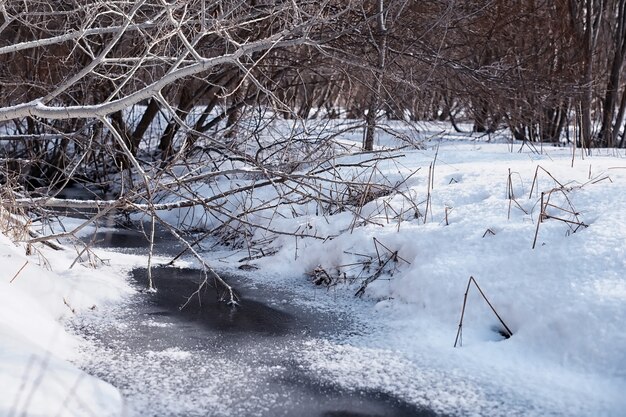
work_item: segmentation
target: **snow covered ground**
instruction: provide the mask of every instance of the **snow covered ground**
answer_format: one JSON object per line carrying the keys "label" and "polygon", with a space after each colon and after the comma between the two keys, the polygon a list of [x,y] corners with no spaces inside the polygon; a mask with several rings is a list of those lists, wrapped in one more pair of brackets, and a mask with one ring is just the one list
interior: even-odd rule
{"label": "snow covered ground", "polygon": [[123,401],[117,389],[83,372],[67,361],[76,357],[77,349],[82,342],[80,338],[67,332],[62,323],[63,319],[86,310],[96,309],[129,293],[130,289],[122,277],[109,272],[87,268],[81,262],[69,269],[77,254],[69,251],[58,252],[34,246],[32,255],[25,256],[25,247],[15,245],[4,235],[0,235],[0,328],[0,417],[35,416],[120,416],[123,410]]}
{"label": "snow covered ground", "polygon": [[[272,242],[277,254],[249,262],[261,268],[250,275],[264,285],[289,286],[301,292],[314,291],[311,276],[331,279],[333,286],[326,293],[333,302],[352,305],[348,311],[369,323],[371,329],[341,340],[313,339],[298,360],[307,371],[349,389],[387,391],[405,400],[451,415],[503,416],[626,416],[626,294],[626,156],[623,151],[595,150],[592,156],[557,147],[530,148],[461,138],[448,136],[426,143],[426,149],[389,151],[399,157],[377,162],[376,180],[402,184],[396,193],[373,200],[357,213],[346,211],[322,215],[310,204],[291,212],[298,216],[271,216],[272,227],[284,230],[308,230],[308,235],[333,236],[330,240],[285,235]],[[89,415],[118,415],[123,403],[117,391],[66,364],[78,342],[58,322],[72,310],[80,311],[118,297],[130,291],[124,282],[78,265],[66,271],[73,258],[45,252],[55,274],[35,265],[41,257],[32,254],[26,267],[11,284],[10,280],[28,258],[4,237],[0,241],[0,262],[4,275],[0,297],[0,387],[0,415]],[[470,289],[465,307],[460,346],[454,347],[469,276],[474,278],[513,336],[503,339],[504,327],[473,285]],[[232,251],[206,253],[217,269],[237,267]],[[370,278],[362,300],[351,296]],[[261,224],[269,219],[260,215],[246,219]],[[390,138],[380,145],[390,149],[394,144]],[[254,197],[263,198],[263,189]]]}
{"label": "snow covered ground", "polygon": [[[348,211],[326,216],[312,214],[271,220],[285,230],[301,230],[305,224],[309,234],[334,237],[326,240],[288,236],[280,238],[278,254],[252,262],[266,275],[285,285],[306,274],[332,278],[334,297],[338,292],[350,296],[386,262],[381,275],[364,290],[373,332],[336,343],[323,341],[313,344],[303,359],[320,376],[358,390],[382,386],[408,400],[451,415],[507,416],[511,415],[626,416],[626,332],[622,331],[626,316],[626,158],[623,151],[597,150],[590,156],[561,147],[530,148],[482,141],[444,139],[428,143],[427,150],[402,150],[403,157],[378,163],[378,177],[400,183],[418,168],[422,168],[402,185],[401,192],[369,202],[357,215]],[[504,328],[474,285],[469,289],[459,347],[454,348],[465,292],[471,275],[514,336],[503,341]],[[350,302],[344,295],[338,302]]]}

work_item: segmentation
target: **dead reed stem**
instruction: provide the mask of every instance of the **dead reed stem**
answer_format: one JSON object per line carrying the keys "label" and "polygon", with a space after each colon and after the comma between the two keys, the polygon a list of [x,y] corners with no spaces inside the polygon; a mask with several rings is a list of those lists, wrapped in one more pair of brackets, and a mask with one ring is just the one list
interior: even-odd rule
{"label": "dead reed stem", "polygon": [[470,276],[465,292],[461,315],[460,319],[457,333],[454,345],[453,347],[462,346],[462,328],[467,301],[467,299],[471,284],[473,283],[478,290],[481,295],[497,318],[507,332],[507,338],[512,336],[513,333],[500,316],[477,283],[473,276]]}

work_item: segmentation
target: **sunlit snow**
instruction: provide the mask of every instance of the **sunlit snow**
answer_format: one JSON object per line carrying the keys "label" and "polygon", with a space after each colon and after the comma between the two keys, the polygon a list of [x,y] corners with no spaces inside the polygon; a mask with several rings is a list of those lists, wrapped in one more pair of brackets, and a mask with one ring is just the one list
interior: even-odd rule
{"label": "sunlit snow", "polygon": [[[567,148],[545,147],[539,152],[506,143],[444,138],[426,143],[426,149],[402,149],[398,158],[378,162],[377,176],[395,184],[412,175],[395,195],[383,196],[365,205],[357,215],[347,211],[321,216],[312,205],[297,208],[298,215],[272,216],[258,213],[247,220],[290,231],[306,226],[309,234],[328,239],[278,237],[272,244],[277,254],[251,262],[260,269],[245,273],[252,285],[289,289],[297,295],[292,299],[274,300],[275,305],[293,303],[315,308],[336,308],[340,314],[350,315],[366,329],[340,338],[313,335],[297,352],[297,367],[317,378],[355,391],[372,389],[392,393],[403,400],[451,415],[510,416],[623,416],[626,404],[626,334],[626,245],[626,156],[618,150],[595,150],[591,156]],[[82,415],[86,401],[94,415],[119,415],[122,408],[120,395],[110,386],[89,377],[64,360],[77,358],[80,341],[68,333],[58,321],[71,315],[67,303],[89,322],[90,307],[121,297],[130,291],[120,279],[105,279],[117,269],[120,276],[136,261],[119,254],[107,253],[111,265],[102,276],[81,266],[68,272],[71,261],[56,253],[45,251],[53,270],[44,270],[36,255],[26,256],[3,236],[0,242],[0,263],[4,273],[0,294],[0,386],[4,387],[0,402],[0,415],[41,415],[42,410],[55,410],[53,415]],[[399,255],[380,276],[366,287],[363,298],[352,297],[368,274],[362,271],[366,257],[375,264],[386,250],[380,244]],[[500,335],[501,324],[475,287],[469,290],[462,330],[462,346],[454,348],[465,291],[471,275],[514,335],[506,340]],[[239,362],[222,359],[224,370],[242,379],[282,373],[281,369],[242,369]],[[145,351],[147,361],[192,362],[186,350]],[[225,249],[204,254],[210,262],[226,270],[236,271],[238,257]],[[309,277],[317,268],[344,278],[328,290],[315,287]],[[542,192],[553,196],[538,227]],[[162,214],[171,221],[190,215],[186,209]],[[176,326],[142,321],[147,328],[174,330]],[[206,401],[220,403],[221,414],[228,413],[223,401],[207,392]],[[379,137],[380,148],[392,149],[394,140]],[[28,267],[10,284],[12,276],[28,258]],[[134,367],[142,369],[141,358],[132,357]],[[253,198],[273,197],[261,189]],[[141,407],[131,405],[132,415],[141,415]],[[434,175],[428,179],[429,165],[435,162]],[[126,366],[121,358],[112,358],[120,368]],[[195,404],[189,397],[190,403],[178,407],[184,411]],[[151,403],[151,398],[138,397],[141,404]],[[432,185],[426,211],[429,181]],[[141,386],[131,390],[139,395]]]}

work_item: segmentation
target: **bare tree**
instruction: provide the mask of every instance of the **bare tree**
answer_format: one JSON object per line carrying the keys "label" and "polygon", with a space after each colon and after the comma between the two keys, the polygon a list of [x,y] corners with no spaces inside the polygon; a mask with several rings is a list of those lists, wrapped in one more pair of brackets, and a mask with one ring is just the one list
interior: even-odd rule
{"label": "bare tree", "polygon": [[609,56],[607,64],[608,72],[607,83],[603,100],[602,123],[599,135],[602,144],[608,147],[612,147],[617,144],[616,137],[621,125],[624,113],[624,105],[626,105],[626,98],[622,97],[622,103],[618,106],[620,82],[626,58],[626,1],[622,0],[617,0],[608,2],[607,9],[608,26],[611,28],[609,40],[612,51],[612,56]]}
{"label": "bare tree", "polygon": [[[355,0],[300,1],[164,0],[79,1],[7,0],[0,3],[0,181],[14,192],[4,208],[42,213],[51,208],[77,206],[99,210],[92,222],[111,210],[144,212],[153,229],[159,224],[183,240],[182,226],[201,227],[227,243],[248,250],[248,258],[271,252],[276,236],[317,236],[304,230],[282,230],[272,219],[286,215],[287,206],[297,216],[296,203],[314,205],[319,213],[353,210],[375,197],[397,191],[383,179],[375,183],[377,153],[370,162],[353,166],[341,162],[343,148],[332,139],[343,129],[363,132],[363,149],[373,151],[376,132],[389,129],[384,120],[450,120],[456,128],[459,117],[474,123],[474,131],[487,134],[506,126],[516,140],[558,143],[568,124],[579,125],[581,144],[615,146],[626,111],[626,91],[624,80],[626,0],[593,0],[558,2]],[[79,202],[55,199],[56,193],[74,181],[112,191],[114,198]],[[180,224],[170,225],[161,217],[161,210],[184,210]],[[237,179],[237,186],[225,191],[220,178]],[[598,141],[592,142],[594,122],[602,122]],[[59,236],[40,236],[36,241],[49,241]]]}
{"label": "bare tree", "polygon": [[[342,11],[330,3],[302,2],[210,2],[195,0],[173,2],[141,0],[136,2],[70,1],[54,4],[42,1],[25,2],[16,0],[2,2],[0,29],[1,76],[4,85],[0,99],[0,120],[10,144],[17,144],[10,155],[24,150],[30,154],[19,169],[5,172],[5,178],[26,173],[26,185],[45,198],[39,199],[25,195],[13,203],[32,210],[38,207],[70,206],[75,203],[53,199],[56,190],[75,178],[80,165],[87,176],[100,169],[104,176],[128,170],[126,177],[138,181],[131,188],[117,189],[119,198],[109,201],[90,200],[79,204],[101,210],[92,220],[113,209],[146,211],[153,225],[160,221],[158,209],[198,205],[211,209],[211,201],[189,193],[179,201],[164,206],[156,204],[157,197],[189,183],[176,178],[174,167],[184,164],[195,142],[183,138],[198,137],[210,145],[217,172],[224,161],[242,161],[259,165],[259,161],[207,134],[207,120],[190,120],[192,109],[206,105],[205,115],[209,114],[219,101],[227,107],[225,116],[217,115],[217,121],[224,119],[232,126],[236,110],[247,103],[247,86],[254,85],[253,97],[273,98],[271,81],[264,80],[264,61],[280,50],[316,44],[320,35],[316,32],[330,17]],[[148,132],[150,141],[159,132],[162,163],[154,164],[140,160],[137,155]],[[228,290],[227,300],[234,301],[232,289],[205,264],[207,272]],[[16,72],[24,64],[33,71]],[[50,173],[46,175],[40,167],[50,167]]]}

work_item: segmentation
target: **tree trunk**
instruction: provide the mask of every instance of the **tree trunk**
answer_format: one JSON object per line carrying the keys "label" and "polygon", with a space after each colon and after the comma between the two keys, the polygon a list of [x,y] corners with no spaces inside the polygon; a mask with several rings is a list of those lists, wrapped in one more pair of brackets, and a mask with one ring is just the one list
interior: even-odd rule
{"label": "tree trunk", "polygon": [[[622,122],[623,122],[626,111],[626,87],[624,87],[618,112],[616,117],[615,124],[613,129],[615,133],[616,136],[622,126]],[[626,126],[624,126],[624,132],[622,133],[622,137],[619,145],[620,149],[624,147],[626,134]]]}
{"label": "tree trunk", "polygon": [[586,147],[592,147],[592,129],[591,108],[593,97],[594,84],[593,61],[599,30],[602,19],[605,4],[603,0],[586,0],[582,1],[574,0],[570,0],[568,4],[570,13],[570,19],[578,41],[582,46],[583,54],[581,79],[579,84],[582,92],[579,100],[580,136],[581,146]]}
{"label": "tree trunk", "polygon": [[159,111],[159,105],[157,99],[151,98],[146,109],[143,114],[131,137],[131,145],[130,149],[133,155],[136,156],[142,139],[145,133]]}
{"label": "tree trunk", "polygon": [[611,64],[603,106],[603,110],[602,125],[600,133],[600,137],[604,146],[611,147],[615,146],[615,139],[616,132],[613,126],[613,119],[616,103],[618,99],[618,93],[620,81],[620,77],[626,53],[626,0],[620,0],[618,6],[617,26],[615,30],[614,39],[614,52]]}
{"label": "tree trunk", "polygon": [[[168,124],[160,140],[159,147],[162,153],[162,159],[165,160],[173,153],[173,144],[174,138],[180,127],[175,117],[173,118]],[[194,102],[192,94],[189,87],[186,86],[182,88],[176,113],[178,119],[185,120],[187,115],[193,106]]]}
{"label": "tree trunk", "polygon": [[374,147],[374,141],[377,115],[380,105],[380,99],[386,62],[387,36],[387,31],[385,23],[385,19],[384,0],[378,0],[378,31],[379,39],[377,44],[378,54],[377,72],[374,76],[372,89],[369,102],[368,111],[365,118],[366,126],[364,134],[363,149],[367,151],[372,151]]}
{"label": "tree trunk", "polygon": [[[227,131],[226,130],[225,138],[230,139],[235,138],[238,133],[238,123],[242,115],[244,104],[239,105],[239,103],[245,102],[245,100],[247,93],[247,82],[243,81],[238,87],[232,96],[232,100],[231,107],[235,107],[228,115],[225,127]],[[241,77],[237,77],[238,81]]]}
{"label": "tree trunk", "polygon": [[587,29],[587,33],[588,35],[585,44],[585,53],[582,85],[583,93],[580,103],[581,111],[581,142],[582,147],[591,147],[592,143],[592,137],[591,128],[592,124],[591,115],[591,108],[593,89],[593,73],[591,39],[591,30]]}
{"label": "tree trunk", "polygon": [[[111,114],[111,122],[123,140],[125,145],[130,149],[132,149],[131,140],[131,135],[124,120],[122,111],[118,111]],[[117,147],[118,151],[115,156],[117,164],[124,170],[133,167],[126,155],[121,151],[121,147]]]}

